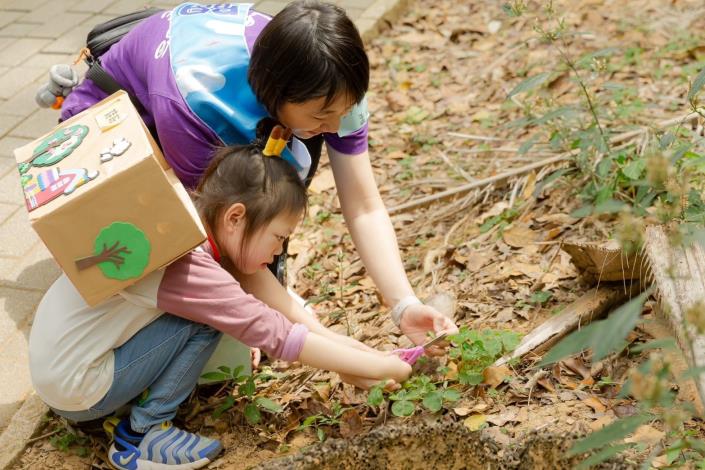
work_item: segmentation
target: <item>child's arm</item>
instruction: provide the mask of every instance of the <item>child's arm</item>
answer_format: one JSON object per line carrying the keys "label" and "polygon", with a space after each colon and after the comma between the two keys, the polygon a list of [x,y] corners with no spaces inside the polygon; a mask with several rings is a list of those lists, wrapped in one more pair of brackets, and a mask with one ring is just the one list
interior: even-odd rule
{"label": "child's arm", "polygon": [[310,331],[306,336],[304,344],[299,356],[300,361],[313,367],[323,369],[354,376],[358,379],[372,379],[372,383],[385,379],[392,379],[399,383],[407,379],[412,369],[410,365],[403,361],[395,354],[383,355],[376,352],[374,353],[345,345]]}

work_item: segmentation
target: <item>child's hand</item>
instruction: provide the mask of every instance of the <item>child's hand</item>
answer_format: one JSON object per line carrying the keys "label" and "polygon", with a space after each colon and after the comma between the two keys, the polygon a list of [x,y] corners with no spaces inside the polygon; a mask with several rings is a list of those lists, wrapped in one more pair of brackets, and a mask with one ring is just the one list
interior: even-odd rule
{"label": "child's hand", "polygon": [[392,379],[399,383],[404,382],[411,375],[412,369],[411,365],[400,359],[398,355],[394,353],[390,353],[390,354],[380,359],[380,362],[384,362],[383,367],[385,367],[383,374],[385,378],[387,377]]}

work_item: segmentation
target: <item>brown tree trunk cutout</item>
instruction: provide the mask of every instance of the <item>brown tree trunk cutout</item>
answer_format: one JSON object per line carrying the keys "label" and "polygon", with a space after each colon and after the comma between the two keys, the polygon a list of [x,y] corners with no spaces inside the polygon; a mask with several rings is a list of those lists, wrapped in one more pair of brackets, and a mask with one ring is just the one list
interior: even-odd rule
{"label": "brown tree trunk cutout", "polygon": [[103,243],[103,251],[99,254],[79,259],[74,262],[79,270],[83,270],[103,262],[113,262],[118,269],[124,262],[123,254],[131,254],[131,251],[125,246],[119,246],[120,241],[116,241],[109,249]]}

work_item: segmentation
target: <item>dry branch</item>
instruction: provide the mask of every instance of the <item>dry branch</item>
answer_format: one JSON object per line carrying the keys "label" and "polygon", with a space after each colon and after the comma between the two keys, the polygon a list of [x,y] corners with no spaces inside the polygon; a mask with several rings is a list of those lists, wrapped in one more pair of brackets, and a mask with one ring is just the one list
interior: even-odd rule
{"label": "dry branch", "polygon": [[[424,206],[436,201],[447,199],[492,184],[496,185],[505,183],[514,177],[522,175],[536,169],[551,165],[568,161],[579,152],[575,150],[538,161],[485,179],[479,180],[414,200],[389,208],[389,215]],[[609,139],[610,145],[615,145],[645,134],[651,129],[643,128],[619,134]],[[664,129],[679,123],[683,123],[697,119],[700,115],[694,112],[683,117],[670,119],[659,123],[655,126],[658,129]]]}
{"label": "dry branch", "polygon": [[601,287],[593,291],[588,292],[566,307],[564,311],[545,322],[526,335],[518,346],[512,353],[497,360],[494,365],[499,366],[515,358],[519,358],[530,352],[538,353],[546,350],[563,337],[578,327],[589,323],[606,315],[611,308],[622,303],[631,295],[641,289],[636,285],[630,293],[621,288],[609,287]]}

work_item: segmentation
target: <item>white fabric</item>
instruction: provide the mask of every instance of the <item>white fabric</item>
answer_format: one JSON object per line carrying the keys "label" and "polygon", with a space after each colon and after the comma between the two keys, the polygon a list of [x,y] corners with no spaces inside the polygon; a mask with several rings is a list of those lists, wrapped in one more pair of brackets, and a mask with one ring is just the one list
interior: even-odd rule
{"label": "white fabric", "polygon": [[78,411],[85,410],[96,404],[107,392],[113,382],[114,362],[113,349],[122,345],[141,329],[164,313],[156,308],[157,293],[163,274],[163,270],[158,270],[116,295],[95,307],[88,306],[64,274],[50,287],[38,307],[29,339],[29,355],[31,376],[34,387],[40,397],[51,407],[66,411]]}

